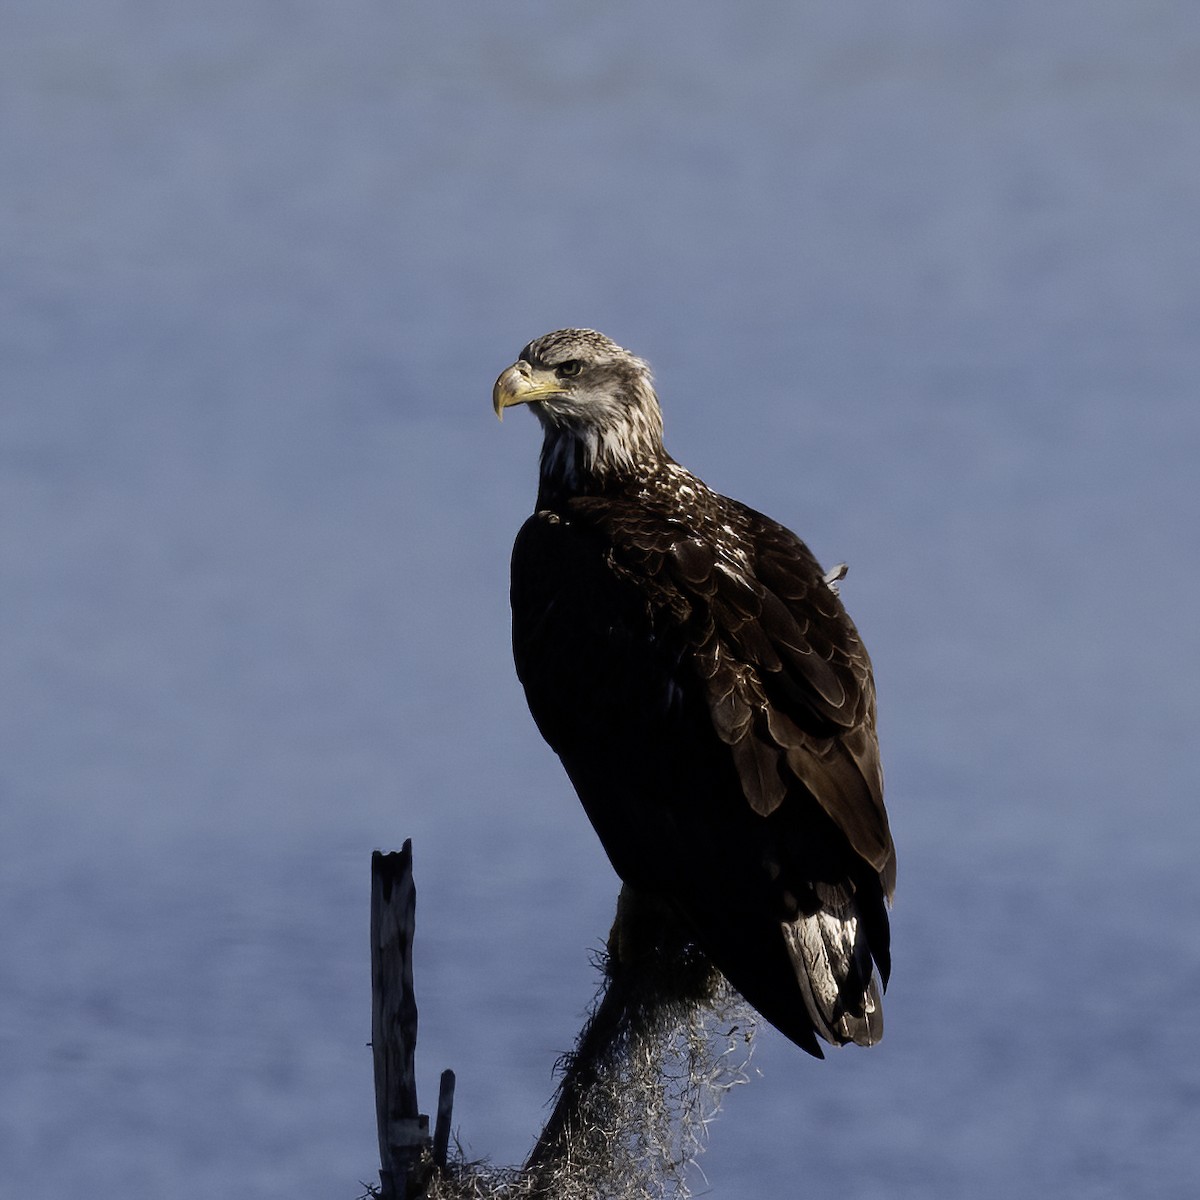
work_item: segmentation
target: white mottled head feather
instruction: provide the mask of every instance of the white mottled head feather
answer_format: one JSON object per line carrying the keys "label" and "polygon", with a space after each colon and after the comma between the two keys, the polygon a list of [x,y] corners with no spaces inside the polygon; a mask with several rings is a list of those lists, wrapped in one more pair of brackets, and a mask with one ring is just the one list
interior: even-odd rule
{"label": "white mottled head feather", "polygon": [[531,405],[545,432],[541,463],[542,487],[573,492],[656,465],[664,459],[662,415],[648,364],[593,329],[566,329],[547,334],[526,346],[519,359],[535,370],[553,372],[559,382],[556,393]]}

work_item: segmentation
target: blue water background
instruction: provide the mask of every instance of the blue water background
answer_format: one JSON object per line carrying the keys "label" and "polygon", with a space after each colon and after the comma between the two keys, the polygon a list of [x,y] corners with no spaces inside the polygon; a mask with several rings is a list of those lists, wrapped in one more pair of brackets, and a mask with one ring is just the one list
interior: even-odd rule
{"label": "blue water background", "polygon": [[427,1109],[444,1066],[459,1072],[456,1124],[470,1152],[516,1162],[528,1147],[595,982],[587,958],[606,933],[617,884],[559,768],[533,729],[509,664],[508,547],[533,498],[537,427],[523,412],[496,427],[490,382],[530,337],[567,323],[597,326],[655,364],[673,453],[705,479],[800,530],[823,561],[851,563],[843,595],[873,651],[900,872],[886,1042],[816,1063],[770,1032],[761,1035],[753,1082],[730,1097],[702,1164],[715,1197],[1192,1199],[1200,1182],[1200,912],[1197,729],[1200,712],[1200,8],[1188,0],[958,0],[608,4],[6,0],[0,28],[0,1196],[128,1200],[355,1197],[376,1166],[369,1055],[368,853],[415,839],[419,900],[420,1089]]}

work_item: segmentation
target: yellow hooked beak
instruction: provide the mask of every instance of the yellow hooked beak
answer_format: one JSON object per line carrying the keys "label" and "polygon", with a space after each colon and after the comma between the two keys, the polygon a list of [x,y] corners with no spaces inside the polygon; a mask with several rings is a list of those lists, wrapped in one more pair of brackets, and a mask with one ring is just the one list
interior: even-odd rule
{"label": "yellow hooked beak", "polygon": [[535,368],[521,359],[501,373],[494,386],[493,393],[493,404],[497,417],[502,421],[504,409],[513,405],[535,402],[563,395],[562,385],[552,370]]}

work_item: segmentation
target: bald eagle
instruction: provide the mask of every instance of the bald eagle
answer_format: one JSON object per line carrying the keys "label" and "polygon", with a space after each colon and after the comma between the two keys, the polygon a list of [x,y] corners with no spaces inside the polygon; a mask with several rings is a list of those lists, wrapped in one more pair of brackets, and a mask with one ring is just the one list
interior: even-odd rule
{"label": "bald eagle", "polygon": [[883,1034],[880,992],[890,971],[888,906],[895,882],[895,853],[883,802],[871,661],[833,586],[804,543],[781,524],[712,490],[666,454],[660,408],[647,364],[595,330],[565,328],[532,341],[494,384],[494,409],[530,404],[544,431],[536,509],[517,535],[512,559],[511,592],[515,665],[537,727],[557,753],[623,885],[622,910],[673,913],[705,956],[765,1019],[809,1053],[822,1057],[818,1041],[871,1045]]}

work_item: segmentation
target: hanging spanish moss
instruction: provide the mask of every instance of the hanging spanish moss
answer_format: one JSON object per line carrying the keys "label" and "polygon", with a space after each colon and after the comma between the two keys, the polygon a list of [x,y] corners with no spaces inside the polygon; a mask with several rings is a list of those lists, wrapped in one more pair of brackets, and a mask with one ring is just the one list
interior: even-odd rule
{"label": "hanging spanish moss", "polygon": [[754,1014],[699,952],[688,946],[656,961],[653,968],[624,969],[608,956],[602,962],[606,979],[594,1010],[573,1051],[561,1062],[561,1079],[553,1112],[524,1168],[497,1168],[484,1164],[453,1161],[426,1193],[431,1199],[553,1197],[557,1200],[652,1200],[690,1197],[689,1170],[705,1147],[708,1126],[728,1090],[746,1081],[754,1031]]}

